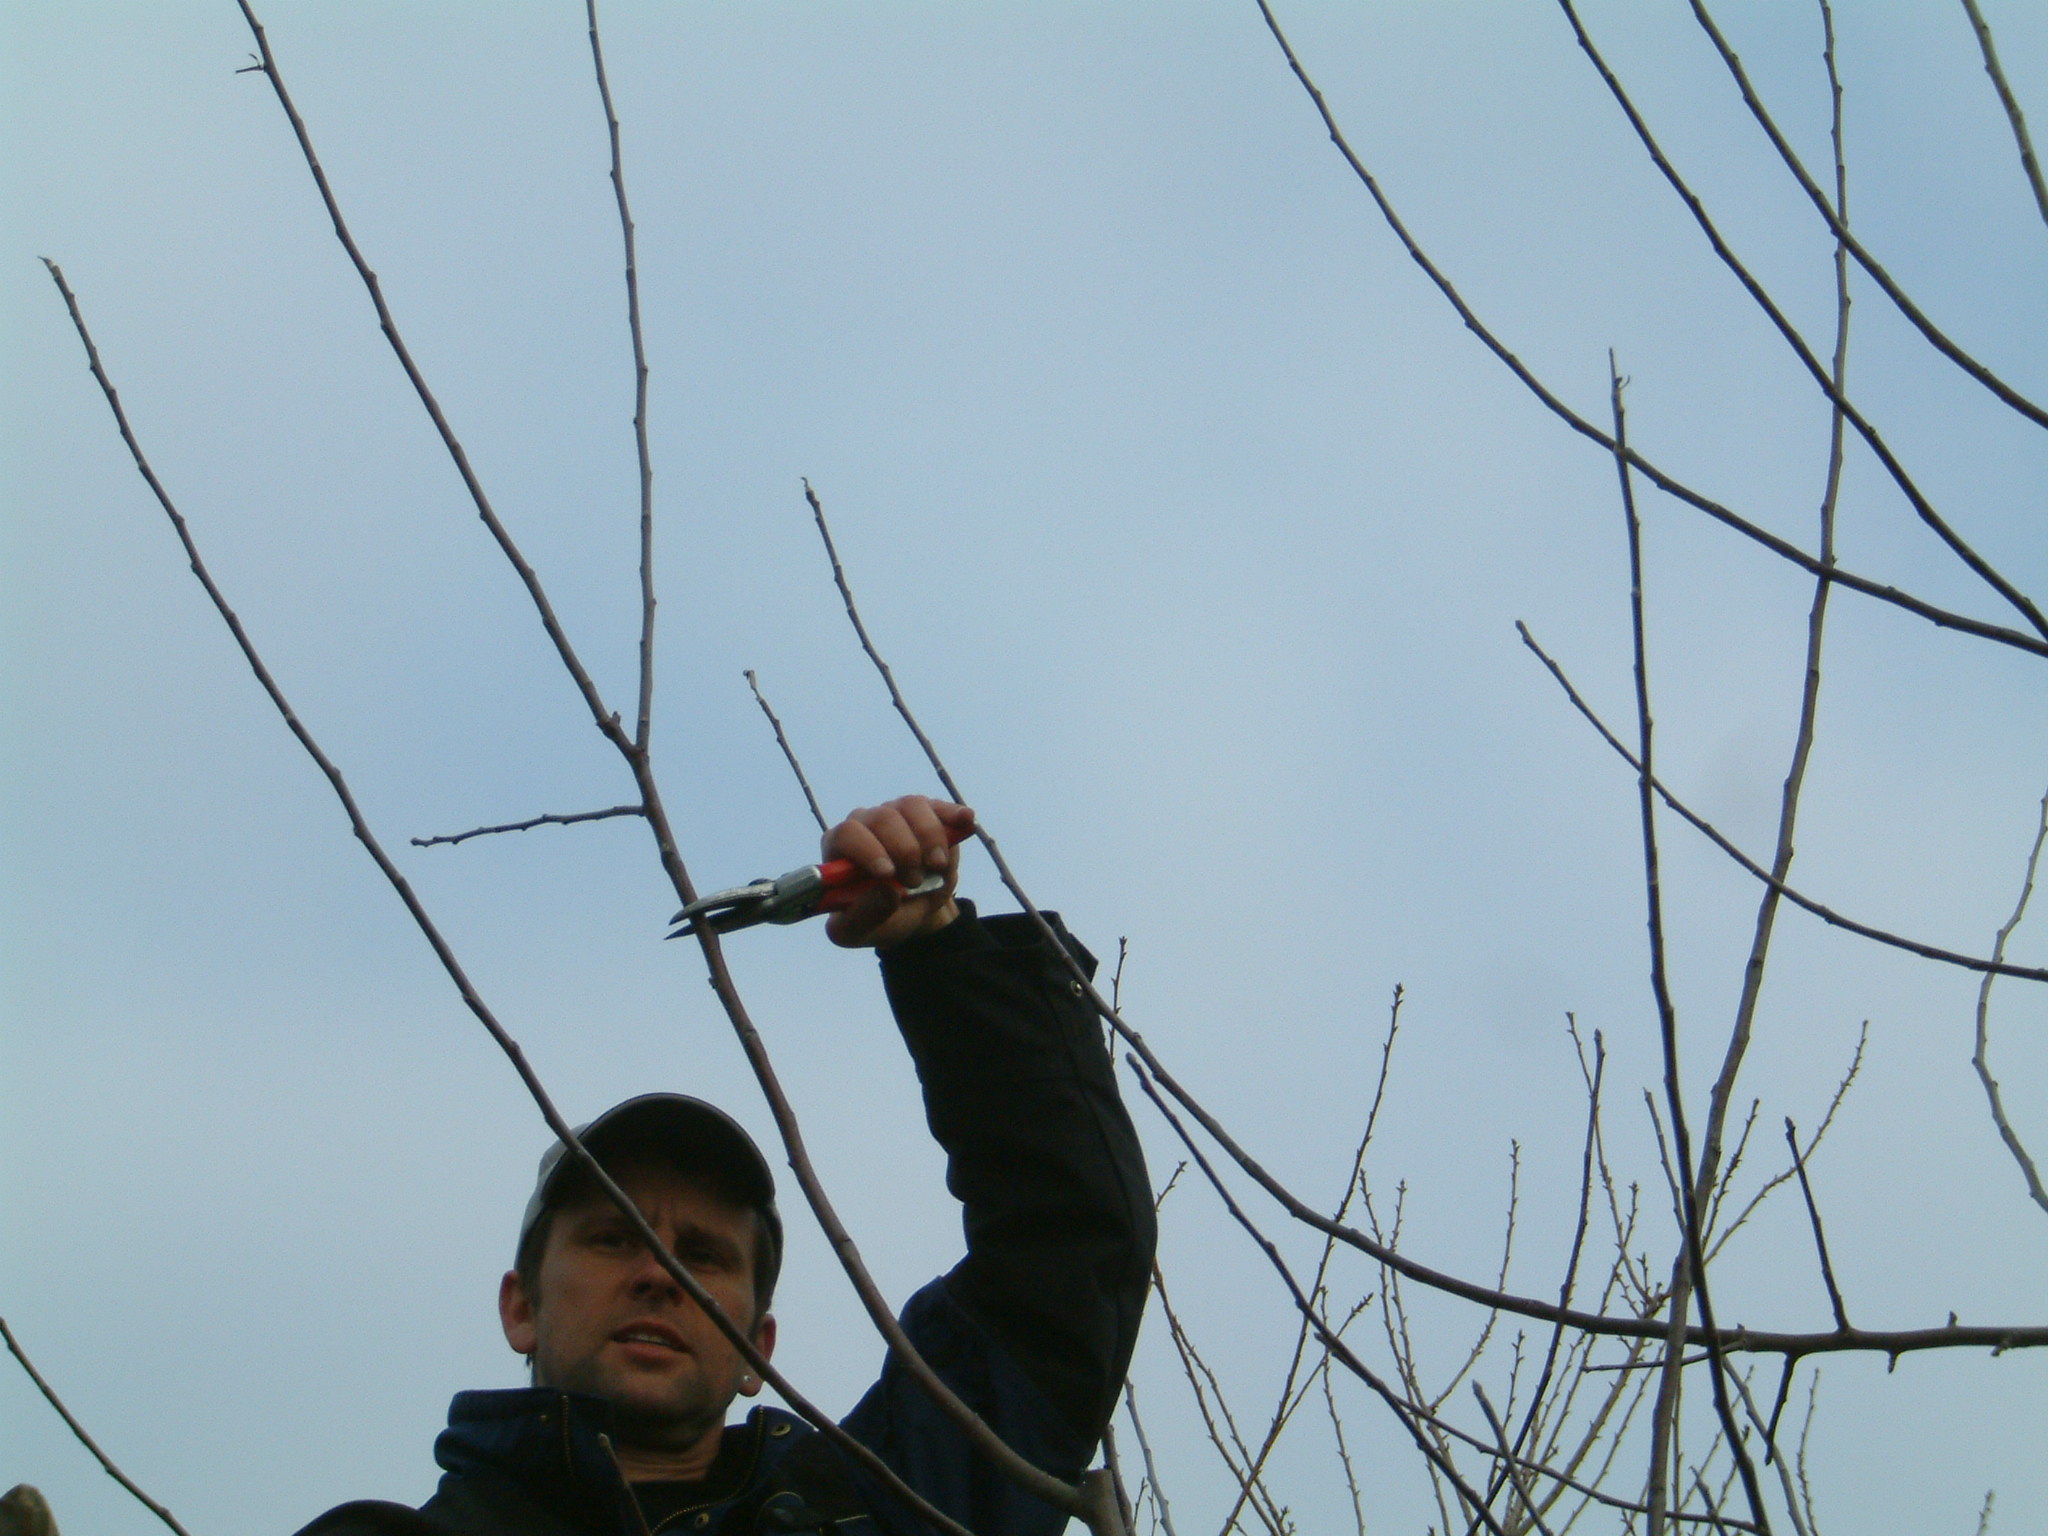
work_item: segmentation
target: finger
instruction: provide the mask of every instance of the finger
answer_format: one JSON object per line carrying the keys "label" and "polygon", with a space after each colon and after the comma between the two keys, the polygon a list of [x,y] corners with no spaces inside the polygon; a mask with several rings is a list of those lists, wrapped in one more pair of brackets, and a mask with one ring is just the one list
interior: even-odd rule
{"label": "finger", "polygon": [[[878,839],[889,858],[893,860],[899,877],[907,883],[914,883],[925,866],[925,844],[912,824],[903,802],[895,801],[874,808],[863,817],[868,830]],[[917,807],[908,807],[913,815]]]}
{"label": "finger", "polygon": [[895,873],[896,865],[883,841],[868,824],[880,808],[863,808],[853,812],[826,835],[823,847],[826,858],[846,858],[877,879],[887,879]]}
{"label": "finger", "polygon": [[882,931],[899,912],[904,903],[900,887],[884,881],[868,889],[849,907],[828,917],[826,931],[829,940],[840,947],[861,947],[875,944],[882,935]]}
{"label": "finger", "polygon": [[906,797],[894,803],[909,829],[918,841],[922,866],[928,871],[944,874],[950,872],[954,864],[953,845],[946,821],[937,813],[941,804],[923,796]]}

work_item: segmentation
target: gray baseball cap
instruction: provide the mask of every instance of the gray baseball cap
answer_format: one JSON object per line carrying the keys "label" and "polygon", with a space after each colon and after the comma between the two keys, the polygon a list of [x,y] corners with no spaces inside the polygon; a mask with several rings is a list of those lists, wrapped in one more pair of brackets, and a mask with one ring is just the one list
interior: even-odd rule
{"label": "gray baseball cap", "polygon": [[[735,1203],[759,1212],[768,1236],[766,1273],[755,1278],[771,1290],[782,1262],[783,1233],[771,1167],[751,1137],[730,1115],[704,1100],[675,1093],[649,1093],[619,1103],[576,1130],[577,1139],[606,1167],[633,1159],[662,1162],[684,1173],[709,1177]],[[530,1232],[553,1202],[568,1168],[576,1166],[565,1143],[558,1140],[542,1155],[535,1185],[520,1224],[518,1247],[523,1248]]]}

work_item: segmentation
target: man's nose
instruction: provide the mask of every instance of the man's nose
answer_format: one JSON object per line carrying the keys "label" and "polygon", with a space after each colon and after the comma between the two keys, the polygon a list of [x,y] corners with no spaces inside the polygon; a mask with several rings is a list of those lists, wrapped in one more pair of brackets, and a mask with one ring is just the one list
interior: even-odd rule
{"label": "man's nose", "polygon": [[658,1297],[670,1300],[678,1299],[684,1294],[683,1288],[655,1254],[643,1245],[638,1252],[638,1262],[631,1279],[632,1290],[635,1296]]}

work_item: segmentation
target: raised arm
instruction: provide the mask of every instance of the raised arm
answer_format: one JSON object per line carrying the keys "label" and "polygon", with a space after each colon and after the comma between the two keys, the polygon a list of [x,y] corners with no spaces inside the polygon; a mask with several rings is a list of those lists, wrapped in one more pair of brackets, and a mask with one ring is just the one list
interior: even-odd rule
{"label": "raised arm", "polygon": [[[1093,1453],[1129,1362],[1148,1287],[1155,1233],[1150,1188],[1137,1138],[1119,1097],[1099,1023],[1061,956],[1023,914],[982,919],[951,891],[956,856],[946,833],[972,823],[967,809],[913,797],[858,812],[827,835],[827,855],[853,857],[880,875],[885,857],[897,879],[911,884],[928,869],[947,875],[942,890],[909,901],[888,892],[834,919],[837,943],[878,943],[887,993],[923,1085],[928,1124],[948,1157],[947,1187],[962,1201],[967,1253],[956,1268],[912,1301],[904,1315],[935,1348],[937,1364],[1027,1453],[1069,1476]],[[915,1417],[920,1438],[937,1431],[886,1377],[847,1422],[903,1448],[903,1425],[884,1422],[890,1412]],[[1094,958],[1061,930],[1069,951],[1091,971]],[[1022,1525],[974,1525],[992,1536]]]}

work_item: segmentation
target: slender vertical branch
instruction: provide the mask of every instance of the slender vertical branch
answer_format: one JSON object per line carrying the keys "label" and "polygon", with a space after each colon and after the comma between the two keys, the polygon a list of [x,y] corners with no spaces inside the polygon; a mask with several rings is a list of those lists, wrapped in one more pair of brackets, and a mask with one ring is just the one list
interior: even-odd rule
{"label": "slender vertical branch", "polygon": [[[2015,1130],[2005,1110],[2000,1085],[1988,1066],[1988,1027],[1990,996],[1995,974],[1987,973],[1980,984],[1975,1015],[1975,1040],[1972,1063],[1986,1094],[1994,1125],[2025,1180],[2031,1200],[2048,1212],[2048,1191],[2037,1166]],[[2048,795],[2044,795],[2038,828],[2027,862],[2021,890],[2010,917],[1998,932],[1993,947],[1993,960],[2002,960],[2009,939],[2024,917],[2033,894],[2044,845],[2048,840]]]}
{"label": "slender vertical branch", "polygon": [[[1822,676],[1822,654],[1834,560],[1836,512],[1844,464],[1845,409],[1842,396],[1850,334],[1851,301],[1847,244],[1838,236],[1833,257],[1836,304],[1835,338],[1829,374],[1833,387],[1827,471],[1820,506],[1819,554],[1822,566],[1809,608],[1802,693],[1791,761],[1783,783],[1771,877],[1761,897],[1735,1019],[1719,1074],[1712,1088],[1701,1147],[1698,1197],[1703,1199],[1717,1176],[1725,1123],[1741,1066],[1749,1045],[1783,887],[1794,858],[1795,834],[1802,790],[1813,746]],[[1848,186],[1843,137],[1843,94],[1836,61],[1833,13],[1829,0],[1820,0],[1824,59],[1829,85],[1836,210],[1843,230],[1848,222]]]}
{"label": "slender vertical branch", "polygon": [[191,1535],[167,1508],[153,1498],[129,1477],[104,1451],[71,1412],[26,1354],[4,1319],[0,1317],[0,1338],[36,1387],[77,1439],[97,1461],[107,1474],[178,1536]]}
{"label": "slender vertical branch", "polygon": [[635,226],[630,211],[622,160],[621,132],[608,81],[595,0],[586,0],[586,14],[596,82],[607,126],[611,161],[610,177],[614,187],[624,254],[624,280],[635,375],[634,427],[639,489],[639,576],[641,599],[636,726],[632,740],[643,752],[649,744],[651,728],[656,597],[653,569],[653,475],[648,433],[648,367],[644,342],[638,279]]}
{"label": "slender vertical branch", "polygon": [[1542,1536],[1553,1536],[1525,1480],[1520,1474],[1502,1421],[1480,1383],[1473,1381],[1471,1390],[1478,1401],[1498,1448],[1502,1476],[1514,1492]]}
{"label": "slender vertical branch", "polygon": [[2048,222],[2048,182],[2044,182],[2043,171],[2034,149],[2021,107],[2007,80],[1997,55],[1992,31],[1975,0],[1961,0],[1978,41],[1986,69],[2013,131],[2023,169],[2043,219]]}
{"label": "slender vertical branch", "polygon": [[800,787],[810,811],[822,832],[829,832],[829,824],[802,766],[786,736],[782,723],[763,694],[754,671],[748,668],[743,674],[760,708],[770,724],[777,742]]}
{"label": "slender vertical branch", "polygon": [[1333,1378],[1327,1368],[1322,1374],[1322,1388],[1328,1416],[1350,1499],[1357,1536],[1367,1536],[1362,1497],[1356,1471],[1350,1452],[1342,1419],[1336,1403]]}
{"label": "slender vertical branch", "polygon": [[1139,1446],[1161,1525],[1167,1536],[1178,1536],[1173,1524],[1169,1505],[1158,1475],[1155,1459],[1136,1404],[1134,1384],[1126,1380],[1124,1391],[1125,1402]]}
{"label": "slender vertical branch", "polygon": [[[1815,1536],[1802,1514],[1790,1467],[1785,1457],[1775,1454],[1775,1447],[1766,1460],[1775,1467],[1788,1517],[1794,1528],[1795,1536]],[[1739,1374],[1733,1378],[1743,1401],[1748,1419],[1760,1429],[1768,1447],[1773,1442],[1778,1414],[1782,1409],[1786,1391],[1789,1387],[1792,1363],[1788,1361],[1780,1389],[1778,1401],[1768,1424],[1759,1418],[1748,1385]]]}
{"label": "slender vertical branch", "polygon": [[1688,1286],[1699,1295],[1702,1321],[1709,1331],[1708,1354],[1715,1406],[1742,1474],[1752,1520],[1768,1534],[1769,1524],[1760,1483],[1746,1451],[1729,1402],[1724,1366],[1707,1290],[1693,1158],[1683,1100],[1677,1014],[1669,986],[1653,784],[1654,734],[1648,679],[1643,589],[1641,531],[1626,449],[1624,382],[1610,355],[1610,389],[1617,470],[1628,533],[1631,619],[1638,728],[1639,798],[1652,988],[1657,1008],[1664,1067],[1664,1088],[1671,1121],[1681,1208],[1682,1247],[1675,1277],[1663,1380],[1653,1421],[1650,1514],[1650,1536],[1662,1536],[1665,1520],[1664,1457],[1670,1446],[1683,1351]]}

